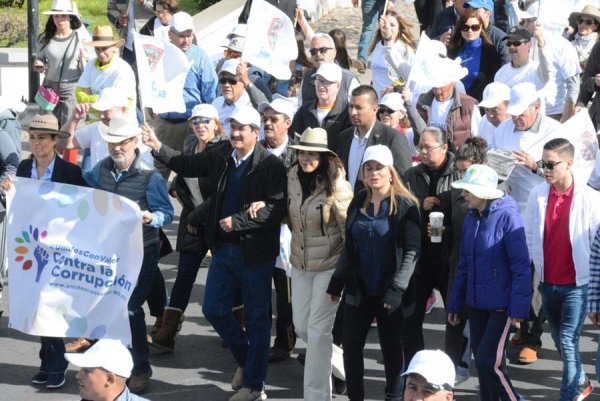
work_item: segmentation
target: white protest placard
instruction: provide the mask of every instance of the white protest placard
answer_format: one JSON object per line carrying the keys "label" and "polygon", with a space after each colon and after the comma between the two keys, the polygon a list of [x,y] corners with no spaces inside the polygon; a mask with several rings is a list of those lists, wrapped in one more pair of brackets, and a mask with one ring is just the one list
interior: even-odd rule
{"label": "white protest placard", "polygon": [[143,258],[142,214],[137,204],[125,198],[105,191],[58,183],[15,177],[13,187],[7,194],[7,233],[6,250],[10,281],[9,303],[10,307],[9,327],[28,334],[53,337],[111,338],[120,340],[126,345],[132,344],[127,305],[136,284]]}
{"label": "white protest placard", "polygon": [[249,28],[246,34],[245,43],[242,55],[244,61],[248,62],[272,75],[277,79],[286,80],[291,78],[290,62],[298,57],[298,51],[293,24],[289,17],[282,11],[263,0],[253,0],[247,23]]}
{"label": "white protest placard", "polygon": [[186,107],[183,96],[183,90],[191,62],[181,50],[172,44],[158,38],[134,33],[134,41],[139,81],[140,101],[143,107],[152,108],[154,113],[178,112],[186,112]]}

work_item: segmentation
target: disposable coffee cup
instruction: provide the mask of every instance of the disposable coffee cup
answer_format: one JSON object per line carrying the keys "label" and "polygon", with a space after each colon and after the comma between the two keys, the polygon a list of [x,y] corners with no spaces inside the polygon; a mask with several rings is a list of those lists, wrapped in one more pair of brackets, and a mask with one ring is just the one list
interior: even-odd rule
{"label": "disposable coffee cup", "polygon": [[431,240],[432,243],[441,243],[442,239],[443,223],[444,218],[444,214],[440,212],[432,212],[429,216],[429,221],[432,229]]}

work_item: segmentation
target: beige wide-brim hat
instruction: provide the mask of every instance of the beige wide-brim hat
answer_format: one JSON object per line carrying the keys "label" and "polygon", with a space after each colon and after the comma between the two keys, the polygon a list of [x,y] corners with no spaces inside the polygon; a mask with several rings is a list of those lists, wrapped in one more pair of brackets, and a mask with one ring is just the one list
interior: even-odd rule
{"label": "beige wide-brim hat", "polygon": [[328,149],[327,132],[324,128],[312,128],[308,127],[310,128],[305,129],[300,138],[299,144],[295,145],[290,145],[289,148],[311,152],[329,153],[337,157],[336,153]]}
{"label": "beige wide-brim hat", "polygon": [[79,17],[76,5],[69,0],[54,0],[50,10],[42,13],[44,15],[50,16],[55,15],[73,15]]}
{"label": "beige wide-brim hat", "polygon": [[108,143],[118,143],[130,138],[138,136],[141,132],[141,131],[136,122],[130,120],[124,117],[116,117],[111,119],[108,126],[102,123],[99,126],[99,130],[102,138]]}
{"label": "beige wide-brim hat", "polygon": [[113,46],[120,47],[124,45],[125,41],[123,38],[115,40],[114,37],[113,31],[111,26],[96,26],[93,32],[92,41],[84,44],[94,47],[106,47]]}
{"label": "beige wide-brim hat", "polygon": [[59,124],[57,118],[52,114],[39,114],[34,117],[29,126],[28,132],[33,133],[46,133],[57,136],[60,138],[69,138],[71,133],[59,130]]}
{"label": "beige wide-brim hat", "polygon": [[592,5],[586,5],[581,12],[574,12],[570,14],[569,19],[569,25],[577,29],[577,19],[582,16],[589,16],[595,20],[600,26],[600,9]]}

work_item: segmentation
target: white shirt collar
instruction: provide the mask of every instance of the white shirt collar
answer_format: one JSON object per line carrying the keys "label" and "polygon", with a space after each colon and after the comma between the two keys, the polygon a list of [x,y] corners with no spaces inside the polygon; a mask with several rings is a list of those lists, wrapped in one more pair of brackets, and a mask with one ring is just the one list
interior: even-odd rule
{"label": "white shirt collar", "polygon": [[240,166],[241,163],[247,160],[248,160],[253,153],[254,151],[254,147],[252,150],[238,161],[236,154],[235,149],[232,151],[231,156],[234,161],[235,165],[236,168]]}
{"label": "white shirt collar", "polygon": [[356,128],[355,126],[353,137],[362,144],[362,143],[368,141],[369,137],[376,122],[376,120],[371,126],[363,138],[360,138],[360,137],[357,126]]}
{"label": "white shirt collar", "polygon": [[280,157],[283,153],[288,145],[289,139],[287,133],[284,137],[284,141],[282,145],[281,145],[276,148],[272,148],[268,146],[268,142],[266,140],[265,142],[267,151],[272,154],[278,157]]}

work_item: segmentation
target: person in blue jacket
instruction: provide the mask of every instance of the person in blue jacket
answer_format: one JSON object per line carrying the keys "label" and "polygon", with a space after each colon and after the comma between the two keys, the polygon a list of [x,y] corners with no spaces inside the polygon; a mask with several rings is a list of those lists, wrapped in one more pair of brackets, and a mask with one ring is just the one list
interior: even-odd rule
{"label": "person in blue jacket", "polygon": [[460,322],[459,315],[466,306],[468,310],[473,351],[479,378],[481,401],[509,400],[514,401],[522,399],[516,392],[508,377],[505,362],[505,350],[511,324],[528,318],[532,294],[530,263],[523,220],[520,215],[515,200],[497,189],[498,177],[496,172],[488,166],[477,164],[470,166],[462,179],[453,183],[452,187],[462,189],[469,212],[464,220],[459,264],[458,264],[448,307],[448,322],[453,326]]}

